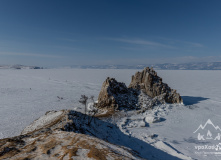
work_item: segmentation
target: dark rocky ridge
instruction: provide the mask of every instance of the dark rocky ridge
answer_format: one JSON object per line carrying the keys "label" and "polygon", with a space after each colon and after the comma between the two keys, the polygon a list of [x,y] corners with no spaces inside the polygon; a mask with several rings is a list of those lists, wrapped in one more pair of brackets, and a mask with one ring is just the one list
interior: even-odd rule
{"label": "dark rocky ridge", "polygon": [[118,82],[113,78],[109,78],[109,77],[105,80],[102,86],[100,93],[98,97],[98,102],[97,107],[100,108],[129,108],[127,109],[141,108],[141,103],[139,102],[139,98],[138,98],[141,92],[142,92],[151,98],[152,98],[152,101],[148,101],[152,105],[158,104],[155,102],[166,103],[182,103],[182,101],[181,97],[179,93],[176,93],[176,90],[171,89],[167,84],[162,82],[162,80],[152,68],[150,70],[147,66],[142,72],[137,72],[134,76],[133,74],[131,82],[128,88],[124,83]]}

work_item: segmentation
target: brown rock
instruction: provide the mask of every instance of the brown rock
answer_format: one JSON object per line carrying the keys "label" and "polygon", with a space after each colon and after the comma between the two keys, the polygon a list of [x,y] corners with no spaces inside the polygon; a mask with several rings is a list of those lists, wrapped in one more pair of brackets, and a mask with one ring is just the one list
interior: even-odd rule
{"label": "brown rock", "polygon": [[134,89],[130,88],[127,88],[127,87],[124,83],[118,82],[113,78],[109,78],[109,76],[104,82],[102,86],[101,90],[98,97],[98,102],[97,107],[100,108],[119,108],[123,107],[132,108],[136,108],[136,105],[138,100],[137,93]]}
{"label": "brown rock", "polygon": [[[39,133],[35,135],[20,136],[11,138],[3,139],[0,140],[0,159],[11,160],[39,159],[43,160],[52,159],[110,159],[108,158],[115,159],[128,159],[126,160],[135,159],[141,159],[134,156],[127,150],[122,147],[112,144],[98,138],[78,133],[59,131],[57,130],[53,132],[49,132]],[[14,140],[19,139],[25,143],[21,144]],[[121,150],[121,152],[118,151]]]}
{"label": "brown rock", "polygon": [[152,67],[151,69],[148,67],[141,72],[136,72],[132,77],[131,84],[130,82],[129,88],[132,88],[137,90],[141,90],[149,96],[153,98],[160,95],[164,94],[164,98],[165,102],[170,103],[182,103],[182,99],[179,93],[176,93],[176,90],[171,89],[167,84],[162,82],[162,78],[159,77]]}
{"label": "brown rock", "polygon": [[[81,113],[74,111],[67,110],[57,111],[51,111],[47,113],[43,116],[33,122],[33,123],[26,127],[22,133],[23,135],[18,136],[4,139],[0,139],[0,159],[11,160],[38,159],[42,160],[51,159],[115,159],[142,159],[137,156],[133,150],[116,144],[110,143],[102,137],[112,137],[107,132],[107,131],[111,132],[109,127],[115,128],[115,135],[117,127],[108,123],[102,121],[98,119],[92,122],[91,126],[87,125],[88,117],[90,120],[91,116],[86,116]],[[122,134],[121,131],[117,132]]]}

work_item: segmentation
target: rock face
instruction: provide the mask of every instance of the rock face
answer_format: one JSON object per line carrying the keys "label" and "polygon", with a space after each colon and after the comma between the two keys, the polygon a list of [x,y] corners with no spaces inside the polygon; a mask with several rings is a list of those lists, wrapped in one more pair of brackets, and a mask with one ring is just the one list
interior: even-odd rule
{"label": "rock face", "polygon": [[176,90],[171,89],[167,84],[162,82],[162,78],[159,77],[152,67],[151,69],[148,67],[141,72],[136,72],[132,77],[131,84],[130,82],[129,88],[132,88],[137,90],[141,90],[149,96],[153,98],[157,96],[163,95],[164,97],[165,102],[170,103],[182,103],[182,101],[181,97],[179,93],[176,93]]}
{"label": "rock face", "polygon": [[[145,102],[141,99],[144,99],[146,95],[151,98],[153,98],[146,101],[146,105],[147,107],[145,108],[150,108],[155,105],[159,103],[182,103],[182,99],[179,93],[176,93],[176,90],[171,89],[167,84],[162,82],[162,78],[160,78],[154,70],[147,67],[142,72],[138,72],[134,75],[132,76],[132,80],[128,88],[124,83],[118,82],[113,78],[109,78],[109,77],[105,80],[102,86],[100,93],[98,97],[98,102],[97,107],[100,108],[110,108],[114,109],[117,108],[121,108],[123,107],[128,109],[141,108],[142,108]],[[143,98],[139,98],[142,93],[146,94],[142,95]]]}
{"label": "rock face", "polygon": [[135,108],[138,102],[138,94],[135,90],[131,88],[127,88],[127,87],[124,83],[118,82],[113,78],[109,78],[109,76],[104,82],[102,86],[101,90],[98,97],[98,102],[97,107],[100,108],[119,108],[124,107],[131,108]]}

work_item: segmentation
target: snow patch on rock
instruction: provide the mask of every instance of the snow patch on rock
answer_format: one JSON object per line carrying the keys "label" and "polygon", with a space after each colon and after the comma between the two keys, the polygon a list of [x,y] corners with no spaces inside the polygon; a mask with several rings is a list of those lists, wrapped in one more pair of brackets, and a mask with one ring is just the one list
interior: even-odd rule
{"label": "snow patch on rock", "polygon": [[48,125],[52,122],[60,118],[63,113],[63,111],[50,111],[48,112],[43,116],[36,120],[31,124],[24,129],[21,134],[26,134],[30,132],[32,132],[41,128]]}

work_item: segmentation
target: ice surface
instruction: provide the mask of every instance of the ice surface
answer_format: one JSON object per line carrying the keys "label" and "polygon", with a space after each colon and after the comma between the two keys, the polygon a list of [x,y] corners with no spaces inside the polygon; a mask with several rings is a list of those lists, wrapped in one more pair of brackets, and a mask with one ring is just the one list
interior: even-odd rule
{"label": "ice surface", "polygon": [[[99,93],[101,86],[103,82],[106,78],[108,76],[118,77],[121,81],[125,78],[130,80],[130,76],[133,72],[129,70],[124,74],[126,76],[120,77],[122,71],[111,70],[107,72],[106,70],[89,70],[67,69],[51,69],[49,70],[0,70],[0,120],[1,120],[0,127],[0,138],[10,137],[12,136],[19,135],[23,128],[24,128],[31,123],[36,119],[45,114],[45,112],[52,110],[71,109],[82,107],[82,105],[78,103],[81,93],[89,96],[94,95],[96,100]],[[56,96],[63,97],[63,99],[60,99]]]}
{"label": "ice surface", "polygon": [[[192,71],[178,70],[174,71],[168,70],[159,70],[157,72],[170,87],[176,89],[181,95],[184,101],[184,105],[163,105],[155,107],[153,111],[148,111],[142,114],[136,115],[128,113],[121,118],[116,119],[118,125],[124,133],[130,135],[153,145],[169,153],[174,154],[183,159],[183,155],[197,159],[204,159],[217,160],[221,158],[214,155],[209,155],[206,157],[201,154],[196,154],[195,146],[205,144],[216,144],[220,141],[202,142],[197,140],[197,135],[192,133],[198,128],[200,124],[204,125],[209,118],[216,125],[221,126],[221,87],[220,83],[221,75],[221,71]],[[46,112],[51,110],[74,109],[83,109],[83,107],[78,101],[82,93],[88,96],[94,95],[97,98],[103,82],[108,76],[116,78],[119,82],[124,82],[128,85],[131,81],[131,77],[137,70],[119,70],[67,69],[45,69],[43,70],[0,70],[0,121],[0,138],[4,138],[19,135],[23,129]],[[150,116],[163,118],[163,121],[148,124],[144,126],[145,117]]]}

